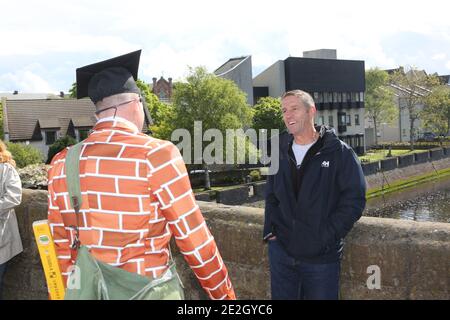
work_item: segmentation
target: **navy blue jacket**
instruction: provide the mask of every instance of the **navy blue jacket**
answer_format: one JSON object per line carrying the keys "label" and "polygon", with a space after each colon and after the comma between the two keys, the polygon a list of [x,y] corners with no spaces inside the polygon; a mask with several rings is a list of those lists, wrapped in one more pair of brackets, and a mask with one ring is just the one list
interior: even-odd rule
{"label": "navy blue jacket", "polygon": [[268,176],[266,187],[265,218],[263,237],[265,241],[272,233],[290,255],[299,260],[312,263],[329,263],[338,261],[342,257],[343,239],[361,216],[365,206],[366,183],[359,160],[353,150],[336,136],[333,129],[324,126],[315,128],[321,133],[318,141],[310,148],[303,161],[298,169],[292,151],[293,136],[286,132],[279,135],[279,169],[277,173]]}

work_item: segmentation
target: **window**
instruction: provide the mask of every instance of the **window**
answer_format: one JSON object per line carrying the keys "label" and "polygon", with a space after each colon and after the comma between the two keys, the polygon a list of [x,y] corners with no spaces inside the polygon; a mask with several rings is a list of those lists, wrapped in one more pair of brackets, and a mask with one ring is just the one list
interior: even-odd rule
{"label": "window", "polygon": [[341,93],[337,93],[337,100],[340,104],[343,100],[342,99],[342,94]]}
{"label": "window", "polygon": [[355,117],[355,126],[359,126],[360,125],[359,118],[359,114],[356,114]]}
{"label": "window", "polygon": [[338,100],[338,93],[337,92],[333,92],[333,102],[337,102]]}
{"label": "window", "polygon": [[354,102],[358,102],[359,100],[359,94],[355,92],[352,92],[351,95],[351,101]]}
{"label": "window", "polygon": [[346,103],[351,103],[351,99],[352,101],[351,97],[351,93],[349,92],[347,92],[346,94],[345,92],[346,98],[344,101],[348,102]]}
{"label": "window", "polygon": [[364,92],[360,92],[360,102],[364,102]]}
{"label": "window", "polygon": [[324,116],[319,116],[318,119],[318,125],[324,125],[325,124],[324,121]]}
{"label": "window", "polygon": [[323,94],[324,93],[320,92],[318,94],[318,101],[319,103],[323,103],[324,98],[323,100]]}
{"label": "window", "polygon": [[346,123],[346,114],[344,113],[338,113],[338,124],[339,126],[347,124]]}
{"label": "window", "polygon": [[313,98],[315,102],[318,102],[319,98],[319,96],[318,92],[314,92],[313,94]]}
{"label": "window", "polygon": [[333,127],[334,126],[333,121],[333,117],[331,114],[328,118],[328,120],[329,126]]}
{"label": "window", "polygon": [[346,124],[347,126],[351,126],[351,115],[347,115],[346,117],[347,119],[346,120]]}
{"label": "window", "polygon": [[54,143],[56,140],[56,131],[45,131],[45,141],[46,145],[50,145]]}

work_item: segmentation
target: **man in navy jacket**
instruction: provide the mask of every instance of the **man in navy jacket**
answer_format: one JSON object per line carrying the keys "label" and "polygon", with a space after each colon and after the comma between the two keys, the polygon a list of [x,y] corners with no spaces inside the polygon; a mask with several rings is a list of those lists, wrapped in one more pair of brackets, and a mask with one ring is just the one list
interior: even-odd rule
{"label": "man in navy jacket", "polygon": [[339,288],[340,261],[342,257],[343,239],[361,216],[365,206],[366,182],[359,161],[353,150],[336,136],[334,130],[325,126],[314,127],[315,105],[313,99],[307,92],[295,90],[284,93],[281,103],[284,122],[289,132],[283,132],[279,137],[279,171],[268,176],[266,191],[265,218],[263,238],[268,242],[271,277],[272,299],[339,299]]}

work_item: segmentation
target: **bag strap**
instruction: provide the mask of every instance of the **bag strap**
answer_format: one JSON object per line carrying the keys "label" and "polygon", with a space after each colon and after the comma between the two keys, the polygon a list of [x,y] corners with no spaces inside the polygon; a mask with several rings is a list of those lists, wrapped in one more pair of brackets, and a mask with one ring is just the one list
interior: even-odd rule
{"label": "bag strap", "polygon": [[79,234],[79,211],[81,207],[82,203],[82,199],[81,192],[79,174],[79,160],[81,152],[81,149],[83,145],[83,140],[70,148],[69,149],[66,157],[65,166],[66,180],[67,188],[71,205],[75,211],[76,217],[77,226],[70,226],[75,229],[76,233],[75,239],[72,248],[76,250],[80,247]]}

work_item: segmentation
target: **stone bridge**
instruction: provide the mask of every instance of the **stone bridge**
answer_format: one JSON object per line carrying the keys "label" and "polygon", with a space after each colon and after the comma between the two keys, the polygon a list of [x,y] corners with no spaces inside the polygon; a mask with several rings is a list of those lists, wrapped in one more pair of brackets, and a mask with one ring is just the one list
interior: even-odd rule
{"label": "stone bridge", "polygon": [[[379,218],[363,217],[355,226],[346,239],[346,245],[341,274],[341,299],[450,299],[450,224],[442,223],[417,222]],[[200,206],[227,266],[239,299],[270,299],[270,290],[267,248],[261,241],[263,218],[263,209],[203,202],[199,202]],[[24,252],[11,260],[5,276],[4,299],[47,299],[47,291],[44,277],[32,230],[32,221],[46,219],[47,211],[47,191],[25,189],[23,193],[23,202],[16,210],[24,246]],[[176,255],[178,269],[185,285],[187,299],[202,299],[206,298],[190,270],[180,255]],[[369,289],[367,285],[368,279],[372,274],[372,266],[379,267],[381,279],[381,289]]]}

